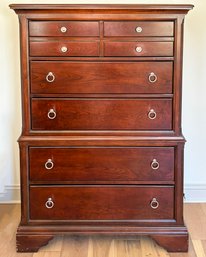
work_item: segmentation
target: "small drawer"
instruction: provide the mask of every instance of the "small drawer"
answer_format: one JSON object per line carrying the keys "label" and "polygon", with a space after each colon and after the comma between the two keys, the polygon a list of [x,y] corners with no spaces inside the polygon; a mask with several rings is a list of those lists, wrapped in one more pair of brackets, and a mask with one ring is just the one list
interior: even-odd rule
{"label": "small drawer", "polygon": [[31,92],[34,93],[44,94],[53,93],[51,94],[59,93],[63,94],[72,93],[130,93],[172,93],[173,62],[111,62],[113,63],[105,62],[104,63],[98,62],[63,62],[33,61],[30,63],[31,77]]}
{"label": "small drawer", "polygon": [[95,41],[88,42],[72,41],[56,41],[40,42],[36,42],[32,41],[31,43],[30,41],[30,56],[81,56],[98,56],[99,54],[99,42],[93,42]]}
{"label": "small drawer", "polygon": [[168,187],[158,186],[96,186],[30,186],[30,219],[33,220],[85,220],[133,220],[142,219],[146,220],[165,219],[174,219],[174,189],[172,186]]}
{"label": "small drawer", "polygon": [[115,181],[119,183],[122,181],[130,181],[134,183],[136,181],[174,181],[174,147],[68,147],[64,148],[58,147],[29,147],[29,159],[30,181],[62,181],[63,184],[66,181],[82,183],[89,182],[110,182]]}
{"label": "small drawer", "polygon": [[91,37],[95,36],[99,36],[99,23],[97,22],[91,22],[81,21],[83,22],[77,21],[32,21],[30,22],[29,23],[29,35],[32,36],[47,36],[56,37],[61,36],[59,37],[64,37],[76,36],[76,37],[80,36],[80,37],[84,36]]}
{"label": "small drawer", "polygon": [[119,22],[104,22],[104,36],[108,37],[117,36],[115,37],[122,36],[140,37],[143,36],[154,36],[158,37],[163,36],[165,37],[169,36],[170,37],[174,35],[174,23],[169,21],[157,21],[153,22],[147,21],[135,21],[131,22],[127,21],[123,21]]}
{"label": "small drawer", "polygon": [[32,98],[32,114],[31,121],[33,130],[113,130],[172,130],[172,99],[97,99],[81,99],[71,98],[59,100],[59,99]]}
{"label": "small drawer", "polygon": [[146,56],[150,57],[155,56],[163,56],[168,57],[173,56],[173,42],[104,42],[104,56],[131,56],[135,57],[142,56]]}

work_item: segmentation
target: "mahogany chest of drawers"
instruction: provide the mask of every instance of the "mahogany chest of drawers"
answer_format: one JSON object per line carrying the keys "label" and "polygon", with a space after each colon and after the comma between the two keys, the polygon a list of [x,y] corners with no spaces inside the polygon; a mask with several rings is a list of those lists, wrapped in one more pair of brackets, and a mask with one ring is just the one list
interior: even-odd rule
{"label": "mahogany chest of drawers", "polygon": [[61,234],[100,234],[145,235],[150,236],[169,251],[188,251],[188,233],[183,221],[183,150],[185,141],[181,131],[181,83],[182,69],[183,23],[185,15],[192,7],[191,5],[16,5],[9,6],[19,15],[20,25],[23,125],[19,141],[21,173],[21,221],[17,231],[17,251],[36,251],[56,235]]}

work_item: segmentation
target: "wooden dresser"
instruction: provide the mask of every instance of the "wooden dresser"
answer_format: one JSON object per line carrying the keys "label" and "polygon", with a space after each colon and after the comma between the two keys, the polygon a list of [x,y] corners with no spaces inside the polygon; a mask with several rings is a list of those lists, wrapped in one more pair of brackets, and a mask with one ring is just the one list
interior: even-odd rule
{"label": "wooden dresser", "polygon": [[194,6],[188,5],[35,5],[15,4],[10,6],[19,15],[20,27],[22,93],[22,134],[19,139],[21,175],[21,221],[17,231],[17,251],[22,252],[36,251],[56,235],[63,234],[77,234],[144,235],[151,236],[156,242],[170,251],[188,251],[188,233],[183,221],[183,151],[185,140],[181,131],[181,100],[183,25],[185,14]]}

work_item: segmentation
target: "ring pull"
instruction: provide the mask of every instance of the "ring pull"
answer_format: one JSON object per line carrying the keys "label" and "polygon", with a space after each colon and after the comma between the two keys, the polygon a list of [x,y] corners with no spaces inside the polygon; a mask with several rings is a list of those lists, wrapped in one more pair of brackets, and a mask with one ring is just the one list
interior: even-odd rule
{"label": "ring pull", "polygon": [[141,29],[143,28],[139,26],[138,27],[137,26],[135,30],[137,33],[141,33],[143,29]]}
{"label": "ring pull", "polygon": [[156,119],[157,115],[155,111],[153,110],[155,109],[151,109],[148,114],[148,118],[154,120],[152,119]]}
{"label": "ring pull", "polygon": [[48,170],[51,170],[54,166],[54,164],[51,159],[48,159],[45,164],[45,168]]}
{"label": "ring pull", "polygon": [[49,72],[46,77],[46,81],[50,83],[54,81],[55,79],[55,75],[51,72]]}
{"label": "ring pull", "polygon": [[159,207],[159,203],[156,198],[153,198],[151,202],[150,203],[151,208],[153,209],[157,209]]}
{"label": "ring pull", "polygon": [[143,49],[142,48],[141,46],[137,46],[135,49],[135,50],[137,53],[141,53]]}
{"label": "ring pull", "polygon": [[45,204],[46,208],[50,209],[54,207],[54,203],[52,199],[53,198],[48,198],[48,199]]}
{"label": "ring pull", "polygon": [[54,109],[50,109],[47,115],[49,119],[55,119],[56,117],[56,111],[55,113]]}
{"label": "ring pull", "polygon": [[66,46],[62,46],[64,47],[61,47],[61,52],[65,53],[66,51],[67,53],[68,49]]}
{"label": "ring pull", "polygon": [[153,72],[152,71],[149,75],[148,79],[150,83],[155,83],[157,80],[157,75]]}
{"label": "ring pull", "polygon": [[63,27],[60,28],[61,32],[64,33],[67,31],[67,28],[63,26]]}
{"label": "ring pull", "polygon": [[155,159],[153,159],[151,164],[151,168],[154,170],[160,169],[159,168],[160,166],[158,161]]}

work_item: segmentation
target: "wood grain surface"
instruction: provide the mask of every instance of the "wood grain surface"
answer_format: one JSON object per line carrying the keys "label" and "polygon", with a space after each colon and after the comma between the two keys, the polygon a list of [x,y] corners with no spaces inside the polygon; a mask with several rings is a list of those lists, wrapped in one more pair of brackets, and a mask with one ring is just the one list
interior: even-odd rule
{"label": "wood grain surface", "polygon": [[[173,36],[174,23],[169,21],[154,22],[150,21],[144,21],[124,22],[111,22],[107,21],[109,22],[104,22],[104,36],[126,36],[124,37],[131,36],[137,36],[135,37],[142,36]],[[138,32],[136,29],[138,28],[142,29]]]}
{"label": "wood grain surface", "polygon": [[[82,21],[84,22],[74,21],[32,21],[30,22],[29,23],[29,35],[32,36],[62,36],[60,37],[69,36],[99,36],[99,22],[88,22]],[[67,29],[66,30],[62,32],[61,28],[63,27]]]}
{"label": "wood grain surface", "polygon": [[[124,99],[87,99],[63,98],[60,100],[56,98],[32,98],[32,129],[35,130],[147,130],[145,129],[154,130],[172,130],[172,99],[130,99],[132,100]],[[56,114],[56,118],[52,119],[47,118],[50,110],[54,110]],[[156,118],[151,120],[148,116],[151,109],[156,112]]]}
{"label": "wood grain surface", "polygon": [[[150,219],[158,221],[158,219],[174,219],[174,187],[170,186],[112,186],[98,186],[100,185],[92,186],[73,186],[30,186],[30,220],[48,220],[48,222],[55,220],[97,220],[128,220],[130,221],[139,219],[146,220]],[[154,209],[150,206],[154,198],[158,201],[159,207]],[[50,197],[54,204],[53,208],[50,209],[45,206]]]}
{"label": "wood grain surface", "polygon": [[[29,151],[30,179],[32,181],[62,181],[62,183],[74,181],[77,183],[89,181],[93,183],[97,183],[109,181],[114,183],[124,181],[132,183],[142,183],[142,181],[166,181],[174,181],[174,147],[65,147],[30,147]],[[158,165],[160,166],[152,166],[152,163]]]}
{"label": "wood grain surface", "polygon": [[[31,69],[31,93],[34,93],[49,94],[47,93],[58,94],[74,93],[78,94],[83,93],[101,94],[103,93],[108,94],[112,93],[117,94],[124,93],[133,94],[131,93],[153,94],[162,93],[160,94],[172,93],[173,71],[173,62],[117,62],[119,61],[111,62],[82,62],[51,61],[53,62],[45,61],[30,61]],[[50,71],[55,77],[53,82],[48,82],[46,78]],[[152,83],[148,80],[153,72],[157,77],[157,81]]]}

